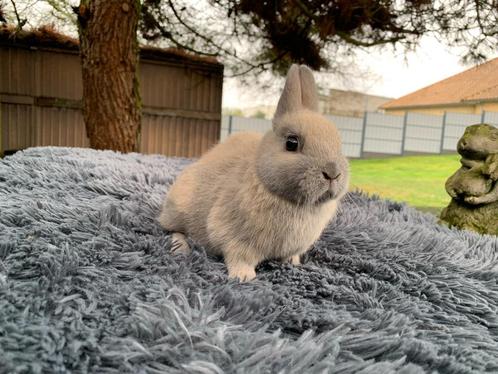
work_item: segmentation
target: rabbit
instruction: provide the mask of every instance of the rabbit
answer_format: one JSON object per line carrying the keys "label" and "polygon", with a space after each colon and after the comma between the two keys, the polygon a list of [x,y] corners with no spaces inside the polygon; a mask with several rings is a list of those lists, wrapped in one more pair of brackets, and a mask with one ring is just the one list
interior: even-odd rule
{"label": "rabbit", "polygon": [[172,250],[176,253],[190,253],[187,237],[205,247],[208,253],[223,256],[230,278],[237,278],[241,281],[249,281],[256,277],[255,268],[261,261],[275,259],[300,265],[300,256],[310,248],[336,213],[339,201],[347,191],[349,179],[348,162],[341,152],[341,140],[336,127],[318,112],[318,94],[312,72],[307,66],[293,64],[288,72],[283,92],[279,100],[272,124],[272,129],[264,134],[254,133],[237,133],[215,146],[183,171],[171,187],[164,201],[159,219],[161,225],[172,233]]}

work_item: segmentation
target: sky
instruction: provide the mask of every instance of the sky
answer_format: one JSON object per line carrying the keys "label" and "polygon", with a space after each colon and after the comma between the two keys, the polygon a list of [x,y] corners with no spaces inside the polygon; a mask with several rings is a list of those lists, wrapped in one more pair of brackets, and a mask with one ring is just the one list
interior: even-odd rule
{"label": "sky", "polygon": [[[333,88],[352,90],[382,96],[397,98],[434,83],[472,67],[472,65],[462,65],[461,60],[461,50],[457,48],[450,48],[442,44],[432,37],[426,37],[421,40],[419,47],[413,52],[406,53],[402,51],[395,52],[390,48],[384,48],[360,53],[357,63],[360,68],[369,70],[370,74],[363,79],[349,82],[328,82],[329,86]],[[278,98],[278,90],[272,91],[267,94],[250,87],[242,87],[232,80],[225,80],[223,96],[223,107],[232,107],[243,108],[260,105],[275,105]],[[321,77],[317,76],[317,82],[320,83]],[[498,57],[497,53],[490,57]],[[277,87],[281,89],[282,83]]]}

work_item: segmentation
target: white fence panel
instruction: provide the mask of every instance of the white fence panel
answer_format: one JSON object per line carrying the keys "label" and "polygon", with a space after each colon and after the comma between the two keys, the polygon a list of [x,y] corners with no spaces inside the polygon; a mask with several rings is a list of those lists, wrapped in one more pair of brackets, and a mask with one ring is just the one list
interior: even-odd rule
{"label": "white fence panel", "polygon": [[378,113],[367,113],[364,143],[364,152],[391,154],[402,154],[402,149],[403,129],[404,117],[400,116],[386,115]]}
{"label": "white fence panel", "polygon": [[497,124],[498,126],[498,112],[484,112],[483,123],[485,123],[496,126]]}
{"label": "white fence panel", "polygon": [[[361,144],[363,120],[362,118],[358,118],[339,116],[329,116],[329,118],[336,126],[340,132],[343,143],[343,153],[348,157],[361,157]],[[231,134],[244,131],[248,131],[264,133],[272,128],[272,121],[264,119],[237,117],[232,115],[230,128],[230,116],[223,116],[221,126],[220,141],[225,140],[231,129]]]}
{"label": "white fence panel", "polygon": [[456,151],[456,147],[458,140],[463,134],[466,127],[471,125],[481,123],[481,114],[449,113],[446,114],[446,115],[443,146],[443,150]]}
{"label": "white fence panel", "polygon": [[359,118],[342,116],[332,115],[325,116],[330,119],[335,125],[339,131],[341,136],[343,153],[348,157],[361,157],[362,153],[361,148],[362,144],[363,118]]}
{"label": "white fence panel", "polygon": [[439,153],[441,148],[441,140],[443,124],[443,117],[439,116],[415,113],[408,113],[406,120],[406,126],[404,150],[414,152]]}
{"label": "white fence panel", "polygon": [[[368,112],[365,118],[350,117],[334,115],[327,116],[336,126],[341,135],[344,154],[349,157],[362,157],[364,152],[383,154],[392,154],[399,155],[406,151],[412,152],[437,153],[444,151],[456,151],[456,144],[467,126],[483,122],[498,126],[498,112],[486,112],[482,114],[448,113],[444,116],[429,115],[417,113],[408,113],[406,117],[399,116]],[[264,119],[236,117],[223,116],[220,137],[222,141],[228,136],[229,132],[234,133],[242,131],[253,131],[263,133],[271,129],[272,121]]]}
{"label": "white fence panel", "polygon": [[265,133],[272,128],[272,122],[271,120],[256,118],[251,118],[235,117],[237,120],[232,123],[232,133],[247,131],[257,132],[261,133]]}
{"label": "white fence panel", "polygon": [[220,141],[222,141],[226,139],[226,138],[229,134],[229,124],[230,116],[222,116],[221,123],[220,137]]}
{"label": "white fence panel", "polygon": [[230,116],[223,116],[221,129],[220,140],[223,141],[228,135],[230,129],[232,134],[239,132],[246,132],[244,131],[264,133],[272,128],[272,122],[271,120],[256,118],[248,118],[232,116],[231,119],[231,129],[230,128]]}
{"label": "white fence panel", "polygon": [[368,152],[380,154],[384,154],[401,155],[401,143],[399,142],[389,140],[373,139],[366,138],[364,144],[364,152]]}

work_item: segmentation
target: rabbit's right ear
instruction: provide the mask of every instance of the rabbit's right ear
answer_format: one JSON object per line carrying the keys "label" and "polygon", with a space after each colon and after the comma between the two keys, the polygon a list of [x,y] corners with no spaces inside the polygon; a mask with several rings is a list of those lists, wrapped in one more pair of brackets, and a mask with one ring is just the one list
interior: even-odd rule
{"label": "rabbit's right ear", "polygon": [[293,64],[290,68],[288,72],[284,88],[281,96],[278,103],[276,111],[274,117],[276,118],[281,116],[287,113],[297,110],[302,107],[302,100],[301,83],[299,67],[297,64]]}
{"label": "rabbit's right ear", "polygon": [[318,112],[319,102],[318,96],[318,92],[313,74],[311,69],[304,65],[299,66],[300,76],[300,85],[302,101],[302,105],[303,107],[312,111]]}

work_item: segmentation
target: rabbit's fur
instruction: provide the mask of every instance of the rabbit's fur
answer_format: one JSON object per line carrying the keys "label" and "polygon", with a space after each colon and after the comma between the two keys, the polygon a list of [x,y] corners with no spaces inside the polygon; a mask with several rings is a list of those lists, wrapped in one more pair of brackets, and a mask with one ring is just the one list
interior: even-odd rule
{"label": "rabbit's fur", "polygon": [[[273,122],[273,129],[263,135],[255,133],[239,133],[231,136],[224,142],[217,145],[181,173],[171,188],[164,202],[160,218],[161,224],[168,230],[173,232],[173,249],[188,253],[189,247],[185,239],[185,235],[202,245],[211,253],[223,255],[230,276],[245,280],[254,279],[256,265],[266,259],[279,259],[299,265],[299,256],[311,247],[336,212],[338,201],[348,189],[348,164],[341,152],[341,141],[336,127],[317,112],[318,104],[317,91],[311,70],[304,66],[293,65],[289,71],[286,82]],[[290,136],[298,136],[299,146],[295,152],[285,149]]]}

